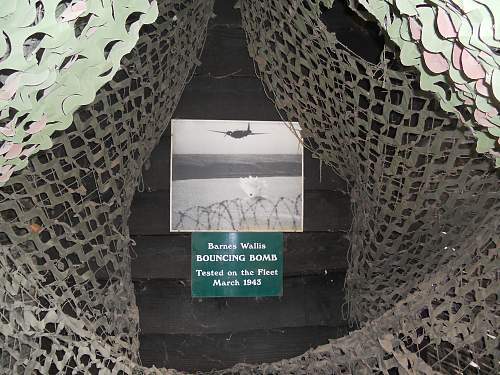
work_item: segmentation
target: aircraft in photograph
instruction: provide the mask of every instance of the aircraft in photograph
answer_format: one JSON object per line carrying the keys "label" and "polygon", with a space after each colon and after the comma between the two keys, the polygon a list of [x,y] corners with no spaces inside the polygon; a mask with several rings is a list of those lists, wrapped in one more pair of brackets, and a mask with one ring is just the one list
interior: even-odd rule
{"label": "aircraft in photograph", "polygon": [[224,134],[225,136],[229,136],[236,139],[240,139],[251,135],[256,135],[271,134],[269,133],[256,133],[251,130],[250,123],[248,123],[248,126],[246,130],[234,130],[220,131],[210,130],[208,131]]}

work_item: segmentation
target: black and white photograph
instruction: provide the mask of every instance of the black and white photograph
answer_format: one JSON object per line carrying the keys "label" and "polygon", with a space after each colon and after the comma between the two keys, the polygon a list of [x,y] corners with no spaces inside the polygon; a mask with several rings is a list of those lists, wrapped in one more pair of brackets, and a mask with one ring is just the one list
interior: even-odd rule
{"label": "black and white photograph", "polygon": [[237,121],[173,119],[171,123],[172,148],[171,153],[171,231],[191,232],[196,231],[271,231],[301,232],[303,228],[303,146],[301,141],[298,123],[275,121]]}

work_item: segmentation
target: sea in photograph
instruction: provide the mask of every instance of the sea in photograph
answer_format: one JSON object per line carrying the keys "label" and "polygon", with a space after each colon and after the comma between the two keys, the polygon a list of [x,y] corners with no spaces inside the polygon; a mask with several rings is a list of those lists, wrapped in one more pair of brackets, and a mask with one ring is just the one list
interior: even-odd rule
{"label": "sea in photograph", "polygon": [[172,160],[172,180],[195,179],[228,178],[253,176],[262,177],[293,176],[302,176],[302,154],[174,154]]}
{"label": "sea in photograph", "polygon": [[263,186],[257,197],[250,197],[241,186],[240,178],[183,179],[172,182],[172,230],[271,230],[298,231],[302,230],[302,176],[283,176],[281,177],[257,177],[258,184]]}

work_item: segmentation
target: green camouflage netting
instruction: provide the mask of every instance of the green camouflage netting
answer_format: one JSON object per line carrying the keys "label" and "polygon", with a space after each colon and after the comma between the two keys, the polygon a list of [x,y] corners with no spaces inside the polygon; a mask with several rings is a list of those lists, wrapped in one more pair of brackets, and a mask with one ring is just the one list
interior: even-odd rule
{"label": "green camouflage netting", "polygon": [[500,228],[499,216],[500,200],[498,175],[489,161],[476,154],[473,135],[457,127],[457,118],[440,111],[437,102],[419,90],[415,74],[396,71],[397,64],[384,56],[380,64],[374,65],[356,56],[337,41],[320,21],[320,1],[283,3],[277,0],[263,4],[249,0],[242,3],[244,27],[248,34],[249,52],[256,62],[263,81],[272,93],[277,107],[290,120],[296,120],[303,126],[303,135],[310,139],[310,147],[350,183],[354,218],[351,236],[350,264],[346,282],[351,319],[361,323],[363,328],[345,339],[337,340],[302,359],[296,359],[280,365],[282,370],[323,368],[319,373],[376,373],[394,367],[405,373],[455,372],[492,373],[498,366],[497,336],[498,310],[496,304],[499,287],[495,275]]}
{"label": "green camouflage netting", "polygon": [[17,0],[4,2],[0,10],[0,139],[0,187],[4,184],[14,172],[27,166],[29,157],[40,150],[49,149],[53,144],[51,138],[54,132],[65,129],[71,125],[74,111],[80,106],[94,102],[96,91],[112,78],[120,67],[120,60],[137,42],[140,27],[145,23],[152,23],[157,16],[156,2],[151,3],[147,0],[130,0],[121,2],[90,0],[60,1],[48,0]]}
{"label": "green camouflage netting", "polygon": [[[455,113],[461,121],[469,127],[478,141],[477,152],[487,152],[496,159],[496,166],[500,166],[500,8],[492,0],[409,0],[403,1],[381,0],[359,0],[359,4],[363,5],[385,30],[390,38],[400,47],[400,60],[404,65],[418,67],[421,88],[436,94],[443,109]],[[351,1],[352,6],[356,9],[356,1]]]}
{"label": "green camouflage netting", "polygon": [[[122,61],[122,66],[113,79],[99,90],[93,103],[78,110],[70,127],[55,134],[52,147],[33,156],[22,171],[13,175],[0,190],[0,374],[130,374],[138,361],[138,315],[130,274],[130,241],[127,223],[132,199],[142,165],[168,125],[186,82],[201,50],[212,3],[204,0],[182,1],[171,0],[159,3],[160,16],[153,25],[144,26],[138,44]],[[82,76],[82,82],[90,77]]]}
{"label": "green camouflage netting", "polygon": [[[311,149],[350,183],[354,217],[347,282],[351,317],[361,329],[297,357],[266,365],[239,365],[220,374],[498,374],[498,251],[500,227],[498,177],[490,161],[476,153],[473,135],[457,125],[457,118],[440,110],[439,103],[420,90],[414,73],[403,73],[388,52],[377,66],[363,60],[339,43],[320,21],[320,0],[281,2],[242,1],[242,13],[250,51],[265,85],[272,92],[276,105],[290,120],[298,120]],[[0,374],[176,374],[174,370],[143,369],[138,363],[138,316],[130,279],[130,242],[127,224],[132,197],[144,161],[164,131],[200,51],[212,4],[203,0],[160,2],[160,16],[154,24],[144,26],[137,46],[127,55],[113,80],[100,89],[93,103],[78,109],[69,128],[54,133],[53,146],[34,155],[23,170],[14,173],[0,190]]]}

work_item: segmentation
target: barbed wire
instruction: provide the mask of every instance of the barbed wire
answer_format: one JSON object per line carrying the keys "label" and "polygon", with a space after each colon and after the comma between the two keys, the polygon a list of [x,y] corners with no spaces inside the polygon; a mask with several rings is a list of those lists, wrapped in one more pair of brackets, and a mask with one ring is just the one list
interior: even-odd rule
{"label": "barbed wire", "polygon": [[238,198],[230,200],[225,200],[211,204],[207,206],[195,206],[182,210],[173,212],[172,217],[172,230],[186,231],[193,230],[282,230],[293,231],[302,229],[302,194],[298,194],[295,198],[280,197],[274,200],[263,197],[258,197],[250,199],[246,199]]}

